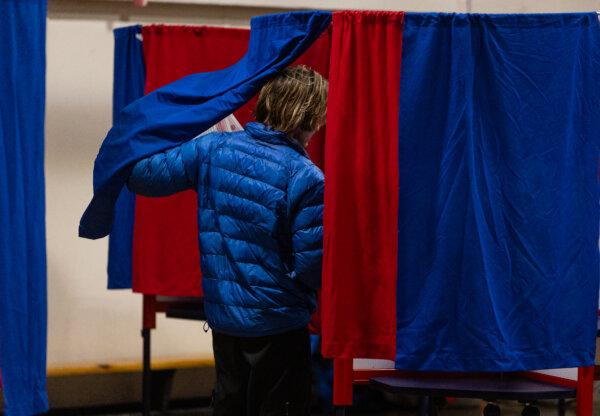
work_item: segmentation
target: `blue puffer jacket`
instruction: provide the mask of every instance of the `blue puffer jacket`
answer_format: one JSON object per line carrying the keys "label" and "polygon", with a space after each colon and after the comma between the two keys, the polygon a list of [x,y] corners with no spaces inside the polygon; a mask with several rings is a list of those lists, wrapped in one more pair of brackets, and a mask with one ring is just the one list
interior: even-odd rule
{"label": "blue puffer jacket", "polygon": [[164,196],[188,189],[197,189],[199,236],[206,314],[210,325],[215,331],[236,336],[261,336],[281,333],[306,326],[316,306],[315,292],[320,287],[322,250],[322,218],[324,179],[322,173],[308,158],[304,149],[284,134],[257,123],[249,123],[244,131],[233,133],[213,133],[138,162],[133,169],[128,185],[133,192],[148,196]]}

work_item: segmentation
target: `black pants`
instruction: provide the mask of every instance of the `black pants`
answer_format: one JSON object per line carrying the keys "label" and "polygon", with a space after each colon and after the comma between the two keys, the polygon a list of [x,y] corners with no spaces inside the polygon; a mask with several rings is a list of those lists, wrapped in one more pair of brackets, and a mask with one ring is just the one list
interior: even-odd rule
{"label": "black pants", "polygon": [[230,336],[213,332],[213,346],[217,378],[217,382],[213,402],[215,416],[310,416],[311,373],[310,366],[310,345],[308,329],[302,329],[271,336],[246,338]]}

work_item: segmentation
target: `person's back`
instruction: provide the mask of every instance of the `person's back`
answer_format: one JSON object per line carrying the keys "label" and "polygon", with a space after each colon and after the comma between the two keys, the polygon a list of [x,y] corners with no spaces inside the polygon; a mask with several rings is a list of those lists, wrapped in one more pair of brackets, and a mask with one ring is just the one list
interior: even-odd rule
{"label": "person's back", "polygon": [[[281,133],[258,123],[250,123],[244,131],[236,133],[214,133],[194,140],[172,151],[169,157],[188,166],[187,187],[194,187],[198,193],[198,221],[205,310],[210,326],[215,330],[234,336],[262,336],[305,327],[315,306],[315,291],[320,285],[321,217],[323,193],[323,175],[305,155],[304,149]],[[138,185],[134,178],[147,176],[158,162],[150,158],[147,162],[138,164],[130,183],[131,188],[144,195],[157,195],[148,190],[162,189],[157,183],[142,179],[143,185]]]}
{"label": "person's back", "polygon": [[[257,119],[263,123],[249,123],[244,131],[233,133],[213,133],[193,140],[181,146],[139,162],[134,168],[128,184],[134,192],[149,196],[161,196],[187,189],[197,189],[199,238],[206,315],[212,329],[218,381],[215,400],[215,414],[244,414],[240,406],[249,414],[277,413],[285,405],[290,414],[307,414],[310,375],[307,325],[314,310],[316,290],[320,287],[322,244],[323,174],[309,159],[304,149],[310,137],[324,121],[327,83],[316,73],[304,66],[287,70],[262,89],[257,106]],[[249,382],[259,375],[262,380],[259,384]]]}

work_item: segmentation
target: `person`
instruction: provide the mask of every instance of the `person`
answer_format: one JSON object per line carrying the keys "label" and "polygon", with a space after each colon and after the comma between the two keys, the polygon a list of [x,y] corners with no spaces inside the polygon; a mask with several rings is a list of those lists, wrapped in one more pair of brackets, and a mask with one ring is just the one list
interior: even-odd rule
{"label": "person", "polygon": [[130,191],[147,196],[164,196],[188,189],[197,189],[199,238],[206,318],[213,331],[213,345],[217,380],[213,399],[214,415],[309,415],[311,386],[309,333],[307,327],[316,305],[316,294],[321,282],[322,244],[322,223],[324,175],[310,160],[305,150],[312,136],[326,121],[327,81],[317,72],[303,65],[284,69],[261,89],[255,111],[257,122],[247,124],[243,131],[230,133],[212,133],[138,162],[134,167],[128,182]]}

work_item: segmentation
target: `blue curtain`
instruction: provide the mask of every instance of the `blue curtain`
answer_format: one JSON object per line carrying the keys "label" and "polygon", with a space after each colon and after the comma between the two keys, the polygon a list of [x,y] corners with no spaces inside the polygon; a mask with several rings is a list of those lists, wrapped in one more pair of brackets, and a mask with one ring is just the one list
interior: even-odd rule
{"label": "blue curtain", "polygon": [[[114,58],[113,113],[113,122],[117,120],[121,110],[131,103],[144,95],[145,75],[145,68],[141,35],[141,26],[137,25],[114,30],[115,45]],[[135,200],[135,196],[124,187],[116,201],[114,222],[109,239],[108,272],[108,289],[114,289],[132,288],[132,252]]]}
{"label": "blue curtain", "polygon": [[331,13],[315,11],[288,13],[256,17],[251,20],[251,32],[248,52],[237,64],[220,71],[191,75],[148,94],[127,107],[121,114],[103,143],[95,163],[94,172],[94,196],[80,222],[79,235],[85,238],[101,238],[110,233],[113,222],[115,203],[129,174],[129,168],[136,160],[169,148],[196,136],[247,102],[273,74],[295,61],[320,35],[330,25]]}
{"label": "blue curtain", "polygon": [[44,412],[48,408],[46,392],[46,269],[44,153],[45,58],[46,0],[1,0],[0,5],[0,363],[6,412],[7,416],[28,415]]}
{"label": "blue curtain", "polygon": [[599,207],[598,165],[600,130],[600,31],[597,13],[556,15],[480,15],[406,14],[404,26],[400,108],[399,159],[400,168],[397,368],[408,369],[456,371],[505,371],[594,365],[599,274],[598,249]]}

